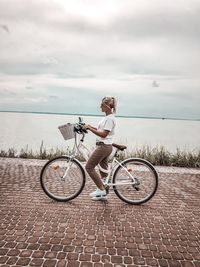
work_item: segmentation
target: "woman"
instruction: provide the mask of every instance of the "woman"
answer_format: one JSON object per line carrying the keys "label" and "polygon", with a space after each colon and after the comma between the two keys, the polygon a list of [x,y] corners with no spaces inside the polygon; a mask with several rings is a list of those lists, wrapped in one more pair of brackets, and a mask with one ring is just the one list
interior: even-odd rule
{"label": "woman", "polygon": [[97,135],[96,144],[96,148],[90,157],[86,165],[86,169],[88,173],[93,180],[98,189],[90,194],[93,200],[100,200],[106,198],[106,191],[104,185],[102,181],[106,174],[100,171],[101,177],[99,175],[95,170],[95,166],[99,165],[104,169],[108,170],[108,158],[112,151],[112,145],[114,133],[115,125],[116,123],[114,114],[112,114],[116,112],[116,101],[114,97],[103,97],[101,104],[101,108],[102,112],[105,112],[105,116],[98,124],[97,129],[90,125],[85,125],[86,129]]}

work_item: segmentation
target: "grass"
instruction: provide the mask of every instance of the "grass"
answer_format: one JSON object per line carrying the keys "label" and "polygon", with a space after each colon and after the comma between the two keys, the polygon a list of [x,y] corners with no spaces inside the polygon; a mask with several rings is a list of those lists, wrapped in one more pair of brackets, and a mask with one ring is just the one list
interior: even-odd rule
{"label": "grass", "polygon": [[26,147],[27,148],[22,148],[18,153],[17,150],[13,148],[9,148],[7,151],[1,150],[0,153],[0,157],[15,158],[35,159],[49,159],[63,155],[69,153],[70,151],[69,149],[66,151],[56,148],[58,149],[52,149],[48,150],[45,148],[44,147],[43,142],[42,140],[39,151],[33,152],[33,150],[28,148],[28,144]]}
{"label": "grass", "polygon": [[[131,157],[137,157],[145,159],[151,162],[153,165],[166,166],[186,167],[191,168],[200,168],[200,151],[193,151],[188,152],[177,149],[175,153],[168,152],[164,147],[151,148],[147,146],[143,146],[145,147],[135,149],[134,151],[127,151],[120,154],[120,160]],[[66,154],[70,153],[70,150],[52,149],[48,150],[44,148],[43,142],[42,141],[39,151],[35,152],[28,148],[28,145],[20,150],[20,152],[13,148],[8,149],[7,151],[1,150],[0,153],[0,157],[15,158],[39,159],[49,159]],[[83,158],[79,157],[79,160],[83,160]]]}
{"label": "grass", "polygon": [[186,152],[188,151],[182,151],[178,148],[175,153],[172,153],[168,151],[163,147],[149,148],[151,147],[143,147],[141,148],[136,150],[132,152],[128,152],[126,156],[131,157],[136,157],[143,158],[151,162],[153,165],[166,166],[186,167],[191,168],[200,168],[200,150],[191,152],[192,151]]}

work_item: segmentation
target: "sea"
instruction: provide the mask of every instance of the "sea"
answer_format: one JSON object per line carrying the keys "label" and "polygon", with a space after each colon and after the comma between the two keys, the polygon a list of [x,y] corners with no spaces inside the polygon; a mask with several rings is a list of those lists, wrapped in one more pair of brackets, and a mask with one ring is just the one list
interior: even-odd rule
{"label": "sea", "polygon": [[[64,150],[73,146],[75,139],[65,140],[57,127],[67,123],[74,123],[78,122],[78,118],[81,116],[84,122],[91,125],[96,126],[101,117],[98,116],[62,114],[49,114],[9,112],[0,112],[0,150],[5,150],[6,152],[9,148],[13,148],[18,152],[22,149],[32,150],[34,152],[39,151],[42,143],[45,150],[60,149]],[[169,119],[162,119],[127,117],[116,117],[117,124],[115,134],[114,143],[123,144],[127,146],[129,151],[147,146],[151,148],[158,148],[163,147],[170,152],[176,152],[178,148],[180,151],[197,152],[200,150],[200,121]],[[90,132],[85,136],[85,144],[90,148],[94,148],[96,139],[95,135]]]}

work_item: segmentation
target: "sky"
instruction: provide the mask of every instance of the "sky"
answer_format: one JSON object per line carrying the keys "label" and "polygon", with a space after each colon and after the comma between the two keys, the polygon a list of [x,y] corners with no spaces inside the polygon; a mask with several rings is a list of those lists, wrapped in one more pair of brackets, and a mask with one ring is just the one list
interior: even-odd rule
{"label": "sky", "polygon": [[44,0],[0,0],[0,111],[23,111],[69,113],[94,114],[100,114],[100,101],[105,96],[115,96],[118,103],[117,115],[129,116],[166,117],[193,119],[200,119],[200,0],[180,0],[174,1],[150,0]]}

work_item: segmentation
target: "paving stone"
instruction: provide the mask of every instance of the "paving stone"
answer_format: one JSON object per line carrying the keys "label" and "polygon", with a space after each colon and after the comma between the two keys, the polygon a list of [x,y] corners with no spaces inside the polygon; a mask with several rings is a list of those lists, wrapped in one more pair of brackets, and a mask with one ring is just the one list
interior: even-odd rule
{"label": "paving stone", "polygon": [[93,254],[92,257],[92,262],[99,262],[100,260],[100,255]]}
{"label": "paving stone", "polygon": [[87,262],[91,261],[91,254],[80,254],[79,259],[81,261],[89,261]]}
{"label": "paving stone", "polygon": [[143,258],[137,257],[135,257],[133,258],[134,264],[139,265],[145,265],[145,259]]}
{"label": "paving stone", "polygon": [[71,239],[63,239],[61,242],[62,245],[71,245],[72,241]]}
{"label": "paving stone", "polygon": [[107,248],[103,247],[97,247],[96,250],[97,253],[100,254],[107,254]]}
{"label": "paving stone", "polygon": [[158,262],[159,262],[159,266],[164,267],[168,267],[168,263],[167,260],[161,259],[159,259]]}
{"label": "paving stone", "polygon": [[40,246],[40,245],[36,243],[37,244],[32,243],[28,245],[27,248],[28,249],[33,250],[37,250]]}
{"label": "paving stone", "polygon": [[70,260],[78,260],[78,255],[79,257],[78,253],[74,253],[70,252],[67,254],[67,259]]}
{"label": "paving stone", "polygon": [[38,267],[42,266],[42,265],[44,261],[45,260],[41,259],[37,258],[38,259],[34,258],[36,259],[32,259],[30,263],[30,266],[38,266]]}
{"label": "paving stone", "polygon": [[7,256],[0,256],[0,264],[2,264],[6,263],[6,261],[10,258]]}
{"label": "paving stone", "polygon": [[123,256],[128,256],[128,250],[127,249],[119,248],[121,249],[117,249],[117,254]]}
{"label": "paving stone", "polygon": [[171,253],[172,259],[177,260],[183,260],[184,259],[183,255],[177,252],[173,252]]}
{"label": "paving stone", "polygon": [[101,255],[101,262],[106,263],[110,263],[111,259],[112,258],[108,255]]}
{"label": "paving stone", "polygon": [[111,256],[111,262],[114,263],[122,263],[122,257],[120,256]]}
{"label": "paving stone", "polygon": [[103,267],[113,267],[113,264],[109,263],[107,263],[103,265],[105,266]]}
{"label": "paving stone", "polygon": [[81,262],[81,265],[79,266],[84,267],[92,267],[93,265],[93,263],[89,262]]}
{"label": "paving stone", "polygon": [[190,261],[183,261],[182,263],[182,267],[194,267],[194,264]]}
{"label": "paving stone", "polygon": [[65,259],[67,254],[68,253],[63,252],[59,252],[57,255],[57,259]]}
{"label": "paving stone", "polygon": [[32,255],[33,251],[31,250],[22,250],[19,256],[20,257],[30,257]]}
{"label": "paving stone", "polygon": [[7,256],[18,256],[20,254],[20,250],[14,249],[13,249],[9,250],[9,252],[7,254]]}
{"label": "paving stone", "polygon": [[56,258],[57,256],[57,252],[46,252],[45,256],[43,257],[48,258]]}
{"label": "paving stone", "polygon": [[4,248],[0,249],[0,255],[6,255],[8,253],[9,249],[2,249]]}
{"label": "paving stone", "polygon": [[8,261],[6,263],[9,265],[13,265],[17,262],[18,258],[19,257],[9,257]]}
{"label": "paving stone", "polygon": [[31,258],[27,258],[23,257],[25,258],[21,258],[17,261],[16,265],[27,266],[29,265],[30,259]]}
{"label": "paving stone", "polygon": [[129,251],[129,255],[132,256],[140,256],[140,251],[135,249],[130,249]]}
{"label": "paving stone", "polygon": [[16,247],[16,249],[24,249],[28,247],[28,244],[26,243],[19,243]]}
{"label": "paving stone", "polygon": [[48,251],[52,248],[52,245],[48,244],[42,244],[41,246],[40,244],[39,250]]}
{"label": "paving stone", "polygon": [[72,260],[68,261],[67,266],[68,267],[79,267],[80,266],[80,262],[78,261],[70,261]]}
{"label": "paving stone", "polygon": [[62,251],[63,250],[63,246],[61,245],[53,245],[51,249],[53,251]]}
{"label": "paving stone", "polygon": [[43,266],[44,267],[52,267],[56,266],[56,260],[45,260]]}
{"label": "paving stone", "polygon": [[147,266],[159,266],[158,261],[155,259],[151,259],[147,258],[146,261]]}
{"label": "paving stone", "polygon": [[194,258],[194,259],[198,261],[199,260],[200,262],[200,253],[194,253],[192,254]]}
{"label": "paving stone", "polygon": [[88,253],[93,254],[95,253],[95,248],[93,247],[85,247],[84,249],[84,253]]}
{"label": "paving stone", "polygon": [[66,252],[73,252],[75,249],[75,247],[73,246],[64,246],[63,251]]}
{"label": "paving stone", "polygon": [[11,248],[9,249],[14,248],[15,248],[16,244],[15,242],[7,242],[4,247],[7,248]]}
{"label": "paving stone", "polygon": [[173,260],[169,260],[168,264],[169,264],[170,267],[181,267],[181,263],[179,261]]}
{"label": "paving stone", "polygon": [[[151,258],[155,257],[155,253],[156,253],[158,252],[154,252],[154,254],[150,251],[142,251],[141,253],[142,257],[147,258]],[[162,259],[162,256],[161,257]]]}
{"label": "paving stone", "polygon": [[67,266],[67,261],[63,259],[63,260],[58,261],[56,267],[63,267]]}
{"label": "paving stone", "polygon": [[101,263],[94,263],[94,267],[103,267],[103,264]]}
{"label": "paving stone", "polygon": [[132,257],[126,257],[125,255],[124,260],[124,264],[132,264]]}
{"label": "paving stone", "polygon": [[79,246],[78,245],[75,249],[75,252],[80,253],[84,252],[83,251],[83,247]]}

